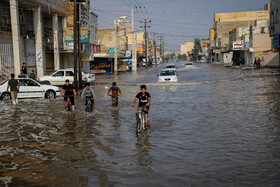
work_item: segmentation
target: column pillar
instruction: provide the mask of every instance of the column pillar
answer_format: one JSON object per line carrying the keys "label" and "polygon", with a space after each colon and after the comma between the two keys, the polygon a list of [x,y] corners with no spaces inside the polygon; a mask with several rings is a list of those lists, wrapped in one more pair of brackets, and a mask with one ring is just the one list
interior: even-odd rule
{"label": "column pillar", "polygon": [[52,18],[53,26],[53,40],[54,56],[54,66],[55,70],[61,69],[60,68],[60,55],[59,51],[58,36],[58,16],[57,14],[53,14]]}
{"label": "column pillar", "polygon": [[21,64],[20,45],[20,28],[19,17],[18,4],[18,0],[10,0],[10,5],[11,23],[12,31],[13,49],[14,68],[14,72],[16,76],[17,77],[20,73],[21,68]]}
{"label": "column pillar", "polygon": [[42,16],[41,7],[37,7],[33,12],[34,26],[35,39],[36,57],[36,64],[37,76],[40,77],[44,76],[45,62],[44,56],[43,39],[43,33],[42,20]]}

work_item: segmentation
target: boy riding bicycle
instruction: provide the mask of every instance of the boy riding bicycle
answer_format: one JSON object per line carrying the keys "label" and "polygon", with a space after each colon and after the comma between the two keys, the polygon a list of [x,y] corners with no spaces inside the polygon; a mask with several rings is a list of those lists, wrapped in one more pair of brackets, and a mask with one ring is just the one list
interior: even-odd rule
{"label": "boy riding bicycle", "polygon": [[139,105],[137,110],[137,114],[136,114],[138,118],[138,114],[143,110],[144,110],[145,116],[145,123],[147,127],[149,125],[148,120],[148,116],[149,108],[151,101],[151,97],[149,93],[145,91],[147,90],[146,85],[143,85],[139,88],[141,88],[141,92],[137,94],[133,102],[132,107],[134,107],[137,100],[139,99]]}
{"label": "boy riding bicycle", "polygon": [[66,80],[62,90],[61,93],[60,97],[61,96],[62,97],[64,93],[64,95],[65,107],[63,108],[67,108],[68,104],[68,99],[69,97],[72,106],[72,110],[73,112],[75,108],[74,105],[74,95],[77,95],[76,91],[72,85],[71,85],[69,80]]}
{"label": "boy riding bicycle", "polygon": [[119,103],[118,96],[121,96],[121,90],[117,87],[117,83],[115,81],[114,83],[113,81],[112,86],[108,91],[107,96],[109,96],[111,91],[112,95],[111,93],[112,99],[112,103],[113,101],[113,97],[115,97],[117,102],[117,106],[119,107]]}
{"label": "boy riding bicycle", "polygon": [[96,100],[95,95],[95,93],[93,89],[94,88],[91,88],[89,83],[87,83],[85,88],[83,90],[81,97],[82,100],[85,100],[85,106],[87,106],[87,101],[90,100],[92,109],[94,110],[92,111],[95,111],[94,102],[95,98]]}

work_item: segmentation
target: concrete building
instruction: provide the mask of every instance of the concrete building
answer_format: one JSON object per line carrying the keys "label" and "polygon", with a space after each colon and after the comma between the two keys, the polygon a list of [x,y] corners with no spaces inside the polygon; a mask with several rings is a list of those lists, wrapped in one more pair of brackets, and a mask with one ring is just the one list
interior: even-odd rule
{"label": "concrete building", "polygon": [[180,47],[180,51],[181,55],[185,54],[188,55],[188,53],[194,49],[194,42],[186,42],[186,43],[181,45]]}
{"label": "concrete building", "polygon": [[[115,30],[114,28],[112,29],[98,29],[98,37],[100,45],[101,51],[101,53],[107,53],[105,54],[109,55],[109,48],[115,48]],[[117,45],[120,50],[120,52],[123,56],[124,55],[126,50],[128,49],[126,33],[126,29],[118,29],[118,38]]]}
{"label": "concrete building", "polygon": [[[80,11],[79,13],[81,32],[81,58],[83,62],[81,67],[88,72],[90,71],[90,60],[94,58],[94,54],[101,52],[100,51],[100,47],[98,41],[98,15],[94,13],[94,12],[90,10],[90,1],[86,0],[85,2],[79,4]],[[65,4],[67,17],[66,22],[66,26],[63,31],[64,49],[60,52],[64,54],[61,57],[61,68],[74,68],[74,30],[73,26],[74,8],[74,3],[67,0]]]}
{"label": "concrete building", "polygon": [[[280,13],[279,15],[280,7],[280,1],[278,0],[270,0],[270,35],[273,39],[272,40],[272,50],[276,53],[278,53],[279,59],[280,57],[279,53],[280,51],[280,44],[279,46],[280,40]],[[279,60],[280,63],[280,59]]]}
{"label": "concrete building", "polygon": [[62,0],[50,0],[46,1],[42,0],[0,0],[0,15],[1,19],[0,30],[0,76],[8,77],[13,71],[17,76],[20,72],[21,67],[24,61],[27,65],[29,71],[32,69],[36,71],[39,77],[44,75],[47,71],[47,67],[51,67],[54,69],[60,68],[60,49],[64,47],[61,38],[63,38],[63,32],[62,32],[64,25],[66,13],[64,3]]}
{"label": "concrete building", "polygon": [[222,61],[223,55],[223,53],[225,53],[229,52],[231,42],[228,40],[230,40],[230,36],[229,31],[232,29],[236,29],[236,33],[238,37],[236,39],[240,36],[239,32],[242,33],[242,29],[239,28],[245,28],[245,27],[249,28],[251,26],[255,27],[259,24],[264,23],[268,23],[269,21],[269,4],[266,4],[263,11],[236,12],[226,13],[216,13],[214,19],[214,46],[211,46],[211,50],[212,50],[215,57],[214,61]]}

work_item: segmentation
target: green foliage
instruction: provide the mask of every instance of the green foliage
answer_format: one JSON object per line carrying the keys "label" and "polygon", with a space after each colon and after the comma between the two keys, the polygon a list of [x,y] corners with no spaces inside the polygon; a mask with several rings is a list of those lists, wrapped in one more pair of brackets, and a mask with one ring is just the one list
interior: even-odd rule
{"label": "green foliage", "polygon": [[179,53],[178,58],[180,60],[187,60],[187,55],[186,54],[180,55]]}
{"label": "green foliage", "polygon": [[195,38],[194,42],[195,46],[194,44],[193,55],[193,59],[194,61],[199,60],[199,52],[203,51],[202,50],[201,45],[201,40],[199,38]]}

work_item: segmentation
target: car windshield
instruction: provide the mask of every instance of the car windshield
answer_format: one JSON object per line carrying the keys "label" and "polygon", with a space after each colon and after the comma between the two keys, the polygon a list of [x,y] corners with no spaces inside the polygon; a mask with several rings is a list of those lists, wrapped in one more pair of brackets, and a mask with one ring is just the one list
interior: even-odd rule
{"label": "car windshield", "polygon": [[188,63],[185,65],[192,65],[192,63]]}
{"label": "car windshield", "polygon": [[89,74],[87,71],[83,70],[81,71],[85,74]]}
{"label": "car windshield", "polygon": [[0,82],[0,86],[1,85],[5,84],[7,80],[3,80]]}
{"label": "car windshield", "polygon": [[171,76],[175,75],[175,71],[169,70],[171,71],[166,70],[168,71],[161,71],[160,76]]}
{"label": "car windshield", "polygon": [[172,69],[177,68],[175,66],[171,65],[169,66],[167,66],[166,69]]}

